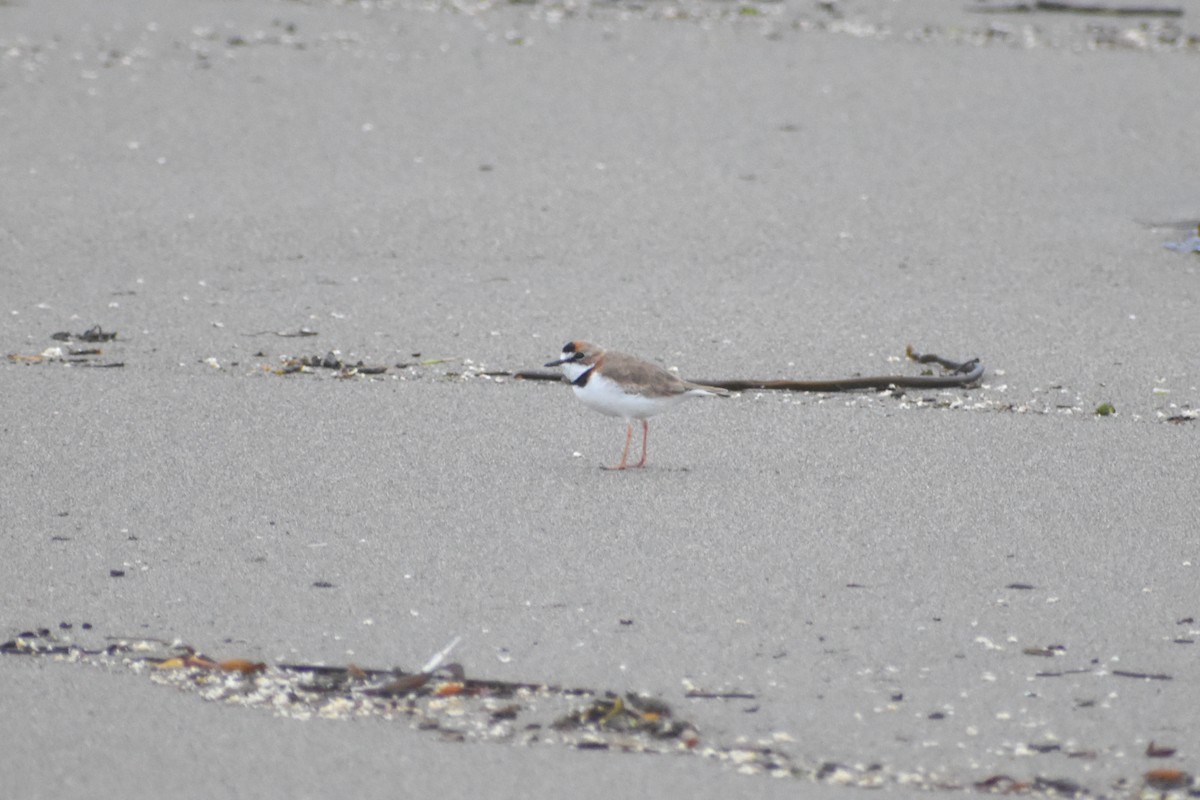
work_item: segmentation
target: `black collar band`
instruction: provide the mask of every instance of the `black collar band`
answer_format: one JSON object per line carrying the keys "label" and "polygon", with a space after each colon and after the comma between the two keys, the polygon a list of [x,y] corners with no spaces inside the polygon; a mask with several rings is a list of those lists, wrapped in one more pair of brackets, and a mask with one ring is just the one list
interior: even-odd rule
{"label": "black collar band", "polygon": [[582,387],[586,386],[597,366],[593,365],[581,374],[576,379],[571,382],[572,386]]}

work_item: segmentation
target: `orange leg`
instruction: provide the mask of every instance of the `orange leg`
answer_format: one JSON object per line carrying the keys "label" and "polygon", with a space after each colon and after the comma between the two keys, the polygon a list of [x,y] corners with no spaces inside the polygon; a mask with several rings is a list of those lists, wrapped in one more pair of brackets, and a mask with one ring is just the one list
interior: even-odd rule
{"label": "orange leg", "polygon": [[602,466],[602,469],[615,471],[627,469],[627,462],[628,454],[633,432],[632,420],[627,425],[627,434],[625,444],[620,462],[618,465],[612,467]]}
{"label": "orange leg", "polygon": [[642,420],[643,432],[643,442],[641,459],[635,466],[639,468],[644,467],[646,463],[647,454],[648,432],[648,421],[644,419]]}

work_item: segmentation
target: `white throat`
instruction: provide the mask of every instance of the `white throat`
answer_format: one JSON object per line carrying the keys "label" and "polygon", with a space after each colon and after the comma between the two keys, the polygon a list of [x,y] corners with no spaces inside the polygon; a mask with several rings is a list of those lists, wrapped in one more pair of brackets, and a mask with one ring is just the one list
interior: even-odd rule
{"label": "white throat", "polygon": [[587,365],[573,361],[564,363],[561,366],[564,374],[570,382],[573,382],[590,369],[592,365]]}

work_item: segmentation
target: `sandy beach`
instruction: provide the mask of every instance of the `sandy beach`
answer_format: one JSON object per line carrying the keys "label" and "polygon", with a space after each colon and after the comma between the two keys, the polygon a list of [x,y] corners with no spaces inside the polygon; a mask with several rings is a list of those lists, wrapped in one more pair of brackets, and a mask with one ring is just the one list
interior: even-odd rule
{"label": "sandy beach", "polygon": [[[882,2],[430,3],[0,1],[0,437],[0,593],[6,791],[21,797],[565,796],[845,796],[865,785],[895,796],[970,788],[1098,798],[1196,794],[1200,735],[1200,508],[1195,495],[1200,399],[1200,256],[1164,247],[1197,234],[1200,26],[1193,12],[1136,16]],[[625,424],[585,409],[564,385],[510,377],[552,359],[569,339],[598,341],[698,379],[806,379],[923,373],[904,347],[986,365],[971,387],[814,394],[760,391],[691,402],[652,421],[648,468],[612,474]],[[441,670],[416,694],[372,695],[386,669],[413,673],[452,640],[466,680]],[[249,676],[214,666],[154,667],[186,646],[206,657],[265,665]],[[311,676],[280,665],[339,668],[346,685],[287,700]]]}

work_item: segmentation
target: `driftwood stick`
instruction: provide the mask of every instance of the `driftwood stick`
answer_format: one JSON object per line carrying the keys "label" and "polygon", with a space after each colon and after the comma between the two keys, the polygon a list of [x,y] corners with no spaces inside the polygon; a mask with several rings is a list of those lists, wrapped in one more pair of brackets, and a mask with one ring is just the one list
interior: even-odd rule
{"label": "driftwood stick", "polygon": [[[733,391],[766,390],[825,393],[857,391],[870,389],[881,390],[897,387],[930,389],[964,387],[975,383],[983,376],[985,369],[977,358],[964,362],[957,362],[932,354],[917,354],[910,345],[905,352],[910,359],[919,363],[936,363],[950,372],[940,375],[900,375],[857,377],[827,380],[795,380],[705,379],[694,382]],[[536,371],[519,371],[507,375],[519,380],[548,381],[560,382],[563,378],[558,372]],[[506,373],[488,373],[501,376]]]}
{"label": "driftwood stick", "polygon": [[1060,13],[1069,13],[1092,16],[1108,16],[1127,17],[1131,16],[1152,17],[1182,17],[1184,13],[1183,7],[1161,6],[1126,5],[1111,6],[1098,4],[1063,2],[1052,0],[1038,0],[1034,2],[1022,2],[1000,5],[981,4],[967,7],[968,11],[978,13],[1032,13],[1037,12]]}

